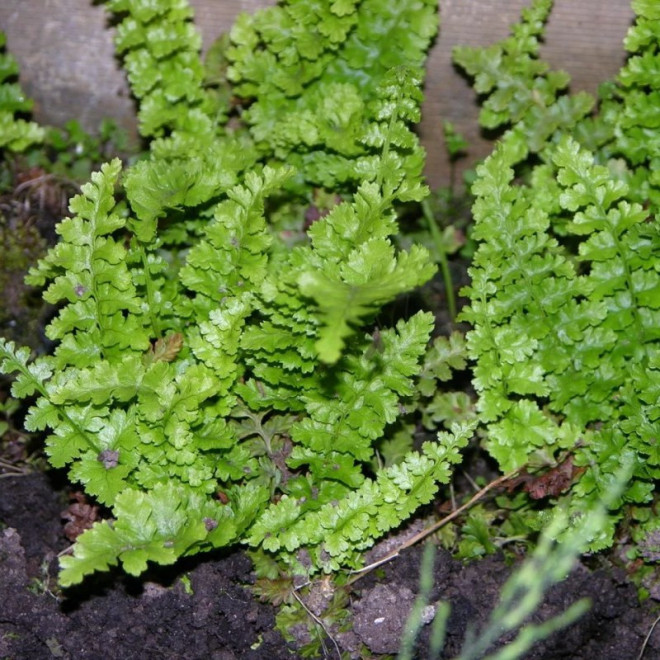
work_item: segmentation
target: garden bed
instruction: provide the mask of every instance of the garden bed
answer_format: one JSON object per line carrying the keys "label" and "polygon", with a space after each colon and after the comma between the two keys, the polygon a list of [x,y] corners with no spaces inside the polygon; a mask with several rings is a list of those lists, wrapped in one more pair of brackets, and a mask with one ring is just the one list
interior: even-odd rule
{"label": "garden bed", "polygon": [[[36,660],[56,658],[75,660],[147,660],[187,658],[191,660],[278,659],[302,657],[294,643],[287,643],[275,628],[275,609],[254,596],[249,587],[254,580],[249,559],[239,549],[184,561],[173,567],[151,571],[138,581],[114,572],[89,581],[84,587],[65,594],[56,587],[57,555],[68,547],[60,514],[67,506],[67,493],[57,475],[36,473],[0,479],[0,518],[6,526],[0,534],[0,657],[15,660]],[[639,604],[635,586],[628,581],[623,571],[596,557],[588,565],[580,564],[564,582],[554,586],[533,618],[537,622],[559,614],[580,598],[589,597],[592,609],[577,622],[541,643],[524,657],[537,660],[637,660],[656,616],[654,601]],[[353,625],[353,632],[333,633],[334,642],[326,637],[324,658],[338,658],[335,642],[347,657],[376,658],[397,653],[407,612],[419,589],[421,547],[415,546],[355,584],[348,607]],[[466,565],[440,550],[435,561],[432,601],[446,600],[452,607],[444,658],[452,658],[459,652],[467,627],[484,625],[499,596],[500,588],[513,569],[499,554]],[[642,658],[649,660],[660,655],[660,629],[651,633]],[[422,629],[418,658],[423,658],[430,631]]]}
{"label": "garden bed", "polygon": [[657,498],[660,353],[658,134],[650,110],[657,109],[660,21],[653,3],[635,1],[636,21],[625,43],[630,55],[618,78],[600,88],[598,97],[568,93],[568,75],[550,69],[539,56],[550,0],[533,0],[508,39],[486,48],[457,47],[452,56],[480,94],[482,126],[493,141],[490,156],[466,176],[473,184],[465,193],[457,180],[468,143],[449,121],[442,129],[449,185],[429,195],[424,172],[426,153],[413,126],[420,121],[425,57],[437,31],[435,0],[388,5],[380,0],[340,0],[317,4],[291,0],[241,19],[200,58],[201,40],[186,2],[112,0],[117,42],[137,104],[142,153],[122,149],[121,132],[105,121],[94,138],[73,121],[60,131],[32,123],[12,58],[0,53],[1,241],[0,283],[7,304],[0,314],[0,658],[386,658],[585,658],[642,660],[660,655]]}

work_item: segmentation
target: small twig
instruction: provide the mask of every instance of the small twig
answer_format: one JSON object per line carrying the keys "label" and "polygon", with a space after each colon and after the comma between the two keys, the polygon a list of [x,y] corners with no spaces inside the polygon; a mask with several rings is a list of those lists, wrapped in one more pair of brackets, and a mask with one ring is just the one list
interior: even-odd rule
{"label": "small twig", "polygon": [[[337,642],[332,635],[331,635],[323,621],[312,612],[307,606],[299,595],[298,595],[295,590],[291,592],[293,595],[303,608],[316,624],[320,626],[326,635],[332,642],[334,644],[339,660],[341,660],[341,652]],[[322,641],[322,643],[325,648],[325,644]]]}
{"label": "small twig", "polygon": [[73,543],[66,548],[61,551],[57,554],[57,558],[61,558],[62,556],[69,555],[73,553],[74,545]]}
{"label": "small twig", "polygon": [[20,467],[6,460],[7,459],[0,458],[0,469],[8,471],[6,472],[8,473],[0,474],[0,478],[5,478],[21,476],[25,476],[29,475],[33,471],[28,467]]}
{"label": "small twig", "polygon": [[14,194],[17,194],[23,191],[39,184],[53,182],[62,184],[70,187],[80,192],[80,186],[75,181],[53,174],[44,174],[27,180],[18,185],[14,190]]}
{"label": "small twig", "polygon": [[645,638],[639,654],[636,660],[641,660],[644,654],[652,634],[656,626],[660,620],[660,614],[655,620],[652,625],[648,633]]}
{"label": "small twig", "polygon": [[472,478],[468,472],[462,471],[463,475],[470,484],[474,490],[474,492],[479,491],[479,487],[475,481]]}
{"label": "small twig", "polygon": [[460,507],[454,510],[448,515],[410,538],[398,547],[378,560],[367,566],[350,572],[355,576],[346,583],[352,584],[368,572],[398,556],[400,552],[415,544],[425,538],[439,529],[468,509],[485,496],[490,491],[513,477],[521,468],[519,468],[502,476],[488,484],[480,490],[467,502]]}

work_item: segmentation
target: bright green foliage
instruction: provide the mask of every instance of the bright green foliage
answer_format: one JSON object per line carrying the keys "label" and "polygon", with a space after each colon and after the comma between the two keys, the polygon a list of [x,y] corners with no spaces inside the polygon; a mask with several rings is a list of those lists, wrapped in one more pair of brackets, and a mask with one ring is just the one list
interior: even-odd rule
{"label": "bright green foliage", "polygon": [[[237,183],[239,173],[254,163],[255,154],[249,141],[239,137],[228,137],[222,141],[216,140],[215,136],[201,135],[182,135],[178,134],[152,142],[149,160],[140,161],[126,173],[126,191],[132,207],[138,218],[135,227],[136,234],[142,242],[152,241],[156,231],[156,221],[160,218],[173,215],[184,209],[207,204],[210,199],[218,200],[229,188]],[[187,241],[187,234],[180,231],[172,233],[171,240]]]}
{"label": "bright green foliage", "polygon": [[365,479],[360,486],[338,502],[331,502],[300,517],[299,506],[290,498],[284,498],[275,506],[266,511],[254,526],[252,536],[247,539],[252,544],[262,543],[265,549],[274,551],[284,547],[291,555],[284,555],[296,570],[308,572],[310,562],[328,572],[336,570],[347,563],[354,566],[358,565],[360,553],[372,545],[373,540],[410,517],[418,506],[432,501],[439,483],[447,483],[451,475],[450,465],[461,461],[459,450],[466,445],[474,429],[474,425],[455,425],[450,433],[438,433],[438,443],[425,442],[421,452],[411,452],[400,463],[381,471],[375,480]]}
{"label": "bright green foliage", "polygon": [[474,79],[474,87],[479,94],[488,95],[480,114],[480,123],[486,128],[515,125],[526,137],[530,151],[537,152],[543,150],[547,142],[557,130],[572,130],[576,122],[589,113],[594,105],[592,97],[584,91],[574,96],[558,95],[568,86],[569,76],[564,72],[550,71],[548,64],[539,59],[539,38],[543,36],[544,24],[553,5],[552,0],[534,0],[529,8],[523,9],[521,21],[513,26],[512,37],[486,48],[457,47],[454,51],[454,61]]}
{"label": "bright green foliage", "polygon": [[27,147],[44,139],[44,130],[35,123],[16,117],[17,114],[28,113],[32,107],[32,102],[25,97],[18,83],[9,81],[18,75],[18,66],[16,60],[10,55],[4,52],[5,38],[4,32],[0,32],[0,149],[8,149],[15,152],[24,151]]}
{"label": "bright green foliage", "polygon": [[[310,183],[331,188],[350,180],[364,180],[367,173],[353,163],[364,161],[364,167],[370,170],[373,148],[380,149],[383,130],[397,133],[389,141],[403,151],[396,166],[411,170],[411,180],[419,176],[423,162],[416,138],[403,124],[385,115],[392,106],[379,101],[381,83],[390,71],[402,66],[413,69],[419,77],[426,50],[437,29],[436,2],[429,0],[391,3],[380,0],[348,0],[332,2],[310,2],[306,0],[287,0],[249,16],[240,16],[231,33],[232,46],[227,53],[231,64],[228,75],[240,97],[251,102],[243,115],[260,150],[296,167],[300,176]],[[398,83],[391,92],[398,95],[402,88]],[[414,82],[415,93],[419,95],[419,81]]]}
{"label": "bright green foliage", "polygon": [[254,173],[247,173],[243,186],[237,186],[229,191],[228,199],[216,207],[213,220],[205,228],[203,238],[190,251],[185,268],[181,272],[182,280],[187,287],[197,293],[196,305],[205,311],[215,306],[229,295],[248,298],[248,294],[258,291],[266,278],[268,257],[267,252],[273,241],[268,231],[264,215],[264,203],[266,195],[278,190],[290,175],[290,170],[283,168],[276,170],[266,166],[260,176]]}
{"label": "bright green foliage", "polygon": [[403,122],[417,119],[420,97],[416,85],[420,81],[413,72],[399,69],[386,77],[378,92],[383,123],[377,125],[371,142],[381,155],[355,161],[355,171],[365,179],[358,189],[353,204],[339,204],[321,221],[314,224],[308,233],[311,238],[311,248],[301,248],[296,255],[297,284],[304,295],[312,299],[319,305],[323,326],[315,346],[324,361],[333,362],[339,358],[345,337],[351,335],[351,328],[359,319],[372,313],[388,300],[427,281],[435,271],[424,248],[413,246],[409,252],[397,255],[389,237],[396,232],[396,220],[390,208],[394,201],[419,200],[425,193],[425,187],[420,185],[418,171],[413,180],[406,178],[399,147],[410,148],[416,154],[420,153],[415,141],[404,142],[404,138],[412,135]]}
{"label": "bright green foliage", "polygon": [[658,134],[658,103],[660,99],[660,85],[656,74],[660,59],[657,46],[660,36],[660,22],[652,2],[634,2],[633,6],[638,14],[637,22],[629,31],[624,44],[630,53],[628,61],[619,74],[616,85],[609,86],[602,102],[602,118],[597,135],[600,139],[599,148],[609,159],[624,157],[627,167],[620,168],[619,175],[629,181],[634,200],[643,204],[650,199],[656,207],[660,203],[658,174],[660,141]]}
{"label": "bright green foliage", "polygon": [[[263,217],[263,195],[287,174],[265,168],[263,177],[247,177],[247,188],[237,187],[220,206],[201,243],[192,250],[182,277],[199,294],[192,307],[209,319],[189,328],[183,341],[185,358],[178,360],[182,344],[170,336],[160,348],[138,343],[149,334],[147,302],[137,300],[138,287],[110,288],[109,283],[131,282],[123,253],[107,234],[125,223],[114,211],[113,186],[119,167],[117,161],[104,169],[71,205],[82,215],[65,221],[59,228],[63,238],[32,277],[55,279],[46,294],[72,300],[53,323],[48,333],[62,340],[54,356],[27,365],[27,352],[3,344],[4,370],[22,373],[14,387],[15,396],[26,396],[37,390],[42,396],[29,415],[28,426],[34,430],[49,426],[56,431],[47,442],[52,464],[71,467],[70,475],[102,502],[114,508],[115,524],[100,523],[82,536],[72,559],[64,562],[63,582],[76,582],[93,567],[100,570],[121,560],[128,572],[141,572],[147,559],[165,563],[202,545],[222,545],[232,540],[270,495],[258,475],[269,467],[254,460],[255,454],[224,421],[237,399],[231,392],[244,368],[238,358],[247,363],[278,335],[253,325],[253,333],[240,332],[246,317],[259,305],[258,290],[276,285],[267,267],[269,241]],[[358,354],[346,357],[341,369],[323,374],[312,353],[315,374],[299,384],[297,396],[307,413],[291,426],[291,438],[297,445],[287,461],[292,470],[308,464],[309,471],[287,484],[291,493],[314,492],[315,508],[363,483],[359,461],[371,458],[370,445],[397,416],[399,398],[412,395],[411,377],[415,375],[431,329],[430,315],[417,315],[393,331],[383,330],[375,350],[373,338],[357,342]],[[231,491],[231,509],[208,498],[225,481],[243,484]],[[113,318],[121,311],[132,342],[117,334]],[[223,293],[214,285],[219,273],[203,266],[224,263]],[[424,500],[396,499],[409,513]],[[285,345],[274,343],[272,361],[285,357]],[[164,514],[177,516],[178,523],[163,527],[158,521]],[[419,476],[428,490],[438,479],[424,476]],[[324,391],[322,381],[335,378],[333,390]],[[222,240],[226,232],[236,232],[235,242]],[[251,533],[251,543],[260,538],[258,525]],[[200,533],[202,517],[210,529]],[[106,261],[106,250],[117,257]],[[83,278],[86,291],[76,287]],[[271,446],[264,457],[273,459]],[[255,343],[255,332],[265,340]],[[85,252],[76,253],[77,242]]]}
{"label": "bright green foliage", "polygon": [[[329,192],[334,207],[291,247],[268,218],[293,181],[300,189],[308,175],[301,158],[281,158],[274,146],[254,145],[245,130],[225,130],[220,95],[207,95],[190,10],[185,1],[114,0],[109,7],[123,16],[117,38],[140,109],[142,134],[155,136],[148,157],[122,173],[118,159],[103,166],[70,204],[71,216],[57,226],[60,241],[30,273],[30,283],[46,287],[45,298],[61,307],[46,332],[56,343],[53,355],[29,360],[28,351],[1,340],[0,371],[18,374],[12,389],[15,397],[37,396],[25,421],[28,430],[48,430],[48,459],[111,511],[111,517],[83,533],[62,563],[62,584],[79,583],[87,574],[121,564],[131,575],[143,572],[150,560],[167,565],[181,556],[241,541],[310,572],[358,563],[358,553],[432,499],[470,435],[472,426],[459,426],[381,473],[369,474],[376,447],[411,400],[433,325],[432,315],[421,312],[388,328],[373,327],[381,307],[428,280],[435,269],[425,248],[397,249],[394,239],[398,231],[395,204],[423,198],[423,152],[409,127],[419,116],[422,53],[434,31],[432,3],[359,3],[336,1],[319,14],[318,29],[328,37],[318,74],[336,92],[330,103],[346,100],[369,109],[369,115],[344,117],[350,141],[325,139],[315,150],[319,177],[335,181],[339,170],[330,166],[335,148],[340,151],[344,200]],[[248,71],[254,59],[270,50],[234,49],[233,66]],[[313,4],[287,3],[265,15],[276,17],[308,12]],[[373,59],[372,71],[363,68],[358,57],[383,53],[386,46],[394,61]],[[273,48],[281,25],[275,21],[260,28]],[[265,108],[274,89],[265,87],[254,92]],[[288,102],[307,95],[301,88],[286,90]],[[293,53],[304,53],[304,43],[293,42]],[[247,35],[245,18],[234,33]],[[311,200],[313,182],[301,194]],[[300,551],[315,561],[299,562]]]}
{"label": "bright green foliage", "polygon": [[[402,398],[413,394],[410,378],[419,371],[418,361],[425,349],[432,323],[429,315],[418,314],[406,322],[400,321],[395,331],[378,331],[379,348],[375,348],[373,336],[360,355],[348,357],[338,371],[332,391],[317,391],[302,395],[309,416],[292,426],[291,433],[295,446],[291,454],[291,465],[295,467],[309,463],[311,474],[320,477],[332,476],[335,481],[354,487],[362,481],[360,463],[369,461],[372,455],[372,442],[382,436],[386,425],[395,421],[399,414],[398,402]],[[317,459],[323,455],[323,462]]]}
{"label": "bright green foliage", "polygon": [[418,388],[419,392],[425,396],[432,396],[436,391],[438,381],[449,381],[453,370],[465,370],[467,356],[464,336],[460,332],[455,331],[448,337],[440,336],[435,339],[432,347],[427,353],[420,378]]}
{"label": "bright green foliage", "polygon": [[660,97],[660,84],[656,75],[660,57],[657,47],[660,36],[660,18],[656,7],[653,2],[636,1],[632,4],[639,17],[634,28],[629,31],[625,43],[626,48],[631,55],[626,65],[618,77],[620,98],[623,106],[616,128],[617,145],[634,166],[652,159],[653,169],[656,173],[653,178],[653,182],[657,187],[657,161],[660,150],[660,139],[658,135],[658,104]]}
{"label": "bright green foliage", "polygon": [[426,354],[416,391],[416,398],[412,406],[421,412],[421,421],[425,428],[433,430],[440,424],[449,429],[454,422],[462,423],[475,419],[474,403],[466,392],[446,390],[446,383],[451,380],[455,372],[464,371],[467,367],[468,353],[464,335],[455,330],[449,337],[440,336],[435,338],[432,346]]}
{"label": "bright green foliage", "polygon": [[[148,243],[154,240],[157,219],[180,209],[200,206],[219,196],[238,181],[237,174],[254,163],[255,155],[249,140],[236,136],[218,140],[224,134],[228,108],[220,96],[211,93],[205,86],[205,71],[199,56],[201,37],[191,21],[192,11],[186,0],[110,0],[107,8],[124,18],[117,27],[116,50],[123,58],[133,93],[140,100],[138,117],[142,136],[159,138],[152,143],[148,159],[141,161],[126,174],[126,192],[139,221],[132,228],[140,242]],[[180,226],[171,236],[164,234],[163,239],[181,243],[186,241],[194,223],[187,227]]]}
{"label": "bright green foliage", "polygon": [[117,519],[111,526],[107,521],[95,523],[93,527],[80,536],[75,546],[73,555],[62,557],[60,579],[63,584],[77,584],[88,574],[96,570],[106,570],[120,559],[125,571],[132,575],[138,575],[147,569],[147,559],[165,565],[174,563],[181,555],[209,536],[210,518],[208,514],[215,515],[212,525],[220,522],[222,533],[215,538],[215,544],[220,545],[233,537],[234,529],[225,512],[216,507],[210,507],[203,497],[184,489],[168,483],[159,483],[148,494],[138,490],[126,489],[116,497],[114,508]]}
{"label": "bright green foliage", "polygon": [[316,347],[324,361],[334,362],[338,359],[346,337],[351,334],[351,326],[361,318],[372,313],[388,300],[392,300],[399,294],[412,289],[428,280],[435,270],[425,249],[415,246],[410,251],[396,255],[395,250],[388,238],[370,234],[369,230],[384,202],[375,188],[362,185],[353,208],[340,207],[328,217],[329,229],[342,236],[336,225],[349,226],[353,234],[362,239],[340,255],[335,245],[331,253],[324,249],[327,235],[315,241],[320,232],[311,232],[313,249],[307,252],[308,261],[297,280],[302,293],[316,302],[320,308],[323,326]]}
{"label": "bright green foliage", "polygon": [[[593,156],[568,137],[560,142],[553,157],[563,210],[573,214],[568,231],[582,238],[577,256],[573,258],[551,233],[551,220],[532,189],[513,187],[511,164],[525,155],[520,136],[511,133],[478,171],[479,178],[474,187],[475,238],[482,241],[471,268],[470,305],[462,314],[475,327],[468,335],[468,349],[476,361],[474,384],[479,393],[478,407],[489,431],[488,448],[506,472],[528,461],[534,452],[551,457],[561,448],[575,448],[585,439],[585,449],[576,449],[579,463],[589,466],[574,491],[578,497],[605,492],[622,446],[635,447],[639,460],[634,481],[624,495],[629,499],[646,502],[652,488],[649,480],[658,476],[656,462],[651,460],[658,415],[647,408],[657,389],[654,373],[647,370],[657,354],[659,293],[657,272],[660,244],[656,222],[647,222],[648,213],[639,205],[625,201],[628,186],[612,177],[606,168],[593,164]],[[644,432],[633,430],[628,418],[631,407],[642,417],[650,415]],[[575,270],[576,259],[591,266],[584,275]],[[600,430],[589,430],[597,422]]]}
{"label": "bright green foliage", "polygon": [[115,205],[114,190],[121,168],[120,160],[116,159],[91,176],[91,182],[83,186],[82,193],[71,201],[70,210],[76,215],[61,222],[56,229],[62,240],[29,274],[28,283],[42,287],[46,281],[52,282],[44,294],[45,300],[53,304],[65,302],[57,317],[47,327],[48,338],[62,340],[56,352],[56,367],[62,369],[71,364],[88,366],[100,359],[112,360],[125,355],[127,350],[145,351],[149,344],[148,333],[140,316],[140,302],[126,263],[127,249],[112,235],[126,224],[125,214]]}
{"label": "bright green foliage", "polygon": [[[602,499],[611,487],[624,450],[634,455],[632,478],[621,498],[610,506],[618,510],[622,502],[649,503],[660,468],[656,446],[660,416],[657,404],[660,375],[657,370],[660,333],[660,247],[654,174],[656,154],[652,147],[658,130],[636,114],[635,108],[654,104],[650,78],[634,77],[641,61],[654,58],[660,33],[650,31],[649,24],[658,27],[648,14],[632,28],[627,41],[643,47],[644,53],[631,59],[620,75],[621,84],[605,104],[602,119],[579,123],[575,133],[584,141],[590,129],[609,126],[592,144],[605,146],[596,156],[569,134],[575,124],[554,125],[543,146],[530,139],[529,114],[510,115],[513,127],[477,171],[473,212],[476,224],[472,237],[480,243],[470,272],[472,283],[465,291],[471,301],[462,317],[474,326],[467,336],[468,352],[476,362],[473,381],[479,395],[477,407],[488,429],[487,447],[505,472],[528,462],[557,460],[560,450],[570,450],[584,471],[571,491],[571,510],[578,511],[587,506],[583,500]],[[525,162],[530,150],[542,151],[546,162],[532,167],[522,183],[514,184],[515,168]],[[593,548],[612,542],[613,518]],[[533,87],[537,84],[523,74],[519,84]],[[527,42],[519,28],[511,42]],[[637,11],[655,11],[640,2]],[[616,163],[607,160],[612,154],[618,156]]]}
{"label": "bright green foliage", "polygon": [[213,105],[212,100],[203,88],[204,71],[199,56],[201,37],[191,22],[192,12],[186,0],[109,0],[108,5],[110,10],[123,16],[123,20],[119,23],[115,40],[117,52],[124,57],[124,63],[133,92],[140,102],[139,114],[140,132],[145,136],[161,136],[166,131],[180,131],[184,133],[212,135],[214,122],[221,110]]}

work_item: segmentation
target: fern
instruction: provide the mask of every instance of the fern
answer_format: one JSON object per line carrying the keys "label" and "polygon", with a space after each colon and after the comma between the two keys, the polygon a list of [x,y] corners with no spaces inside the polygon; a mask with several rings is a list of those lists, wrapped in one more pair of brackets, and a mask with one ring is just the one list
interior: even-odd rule
{"label": "fern", "polygon": [[[127,194],[138,220],[132,228],[139,240],[147,244],[154,239],[157,220],[179,209],[197,207],[220,195],[237,182],[239,172],[255,163],[255,154],[249,142],[239,136],[221,142],[217,138],[225,133],[224,126],[227,120],[228,107],[205,87],[205,71],[199,56],[201,38],[191,21],[193,13],[186,0],[146,2],[142,0],[110,0],[107,8],[122,18],[117,28],[116,49],[123,59],[133,93],[140,100],[138,117],[142,136],[159,138],[152,142],[149,159],[139,162],[127,172],[125,185]],[[162,236],[166,240],[182,243],[189,239],[190,227]]]}
{"label": "fern", "polygon": [[122,55],[131,87],[135,95],[140,101],[139,113],[140,133],[145,136],[162,136],[165,132],[173,131],[210,136],[213,132],[213,122],[221,112],[203,86],[204,71],[199,56],[201,38],[191,22],[192,12],[186,0],[144,2],[140,0],[111,0],[108,4],[110,10],[124,17],[118,25],[115,41],[117,52]]}
{"label": "fern", "polygon": [[[467,336],[469,354],[476,361],[474,384],[479,394],[477,406],[488,428],[487,448],[506,471],[529,462],[556,460],[561,450],[569,450],[583,473],[569,494],[571,509],[577,512],[593,499],[605,499],[624,451],[634,452],[633,475],[621,498],[610,505],[613,514],[606,529],[592,547],[610,544],[622,502],[649,503],[658,474],[655,440],[657,436],[657,364],[660,293],[657,280],[660,249],[653,175],[654,152],[631,151],[632,135],[640,138],[635,109],[652,101],[651,78],[641,75],[641,63],[654,61],[658,31],[650,32],[652,8],[643,3],[635,4],[641,15],[626,42],[646,51],[630,60],[619,76],[620,86],[604,101],[601,119],[581,120],[579,112],[562,125],[550,124],[542,145],[530,138],[530,119],[538,114],[525,109],[516,115],[504,110],[502,117],[513,124],[492,155],[477,170],[474,238],[480,242],[471,271],[470,304],[461,317],[474,326]],[[532,167],[521,183],[514,184],[515,168],[525,163],[530,150],[541,151],[545,162]],[[602,151],[594,155],[569,134],[573,131],[585,143],[591,129],[600,135],[590,142]],[[535,88],[540,78],[526,78],[514,64],[510,75],[520,75],[519,84]],[[529,42],[522,27],[507,44]],[[547,3],[535,3],[533,12],[545,8]],[[482,55],[476,58],[482,67],[487,59]],[[608,158],[618,156],[617,167]]]}
{"label": "fern", "polygon": [[459,450],[466,445],[474,429],[474,425],[457,426],[452,427],[452,433],[439,433],[437,443],[425,442],[421,452],[411,452],[398,464],[382,471],[375,480],[368,479],[339,502],[330,502],[300,518],[295,502],[288,498],[267,510],[256,523],[248,540],[252,545],[261,544],[264,549],[271,551],[286,549],[284,559],[291,563],[295,571],[309,573],[309,566],[320,567],[327,572],[335,571],[344,565],[358,566],[360,553],[372,545],[374,540],[411,516],[419,505],[431,502],[440,483],[447,483],[451,474],[450,466],[461,461]]}
{"label": "fern", "polygon": [[[48,429],[48,459],[111,511],[111,517],[83,533],[62,562],[61,584],[75,584],[91,572],[117,566],[137,576],[151,561],[168,565],[181,556],[242,541],[300,569],[297,554],[304,546],[316,561],[310,572],[359,562],[357,553],[431,499],[471,434],[472,426],[459,427],[380,474],[368,474],[375,446],[401,414],[403,401],[411,400],[433,323],[430,314],[419,313],[389,329],[372,327],[381,306],[428,280],[435,269],[425,248],[398,249],[396,204],[424,198],[421,170],[424,154],[409,126],[419,117],[422,54],[435,29],[420,18],[431,18],[434,5],[336,2],[317,13],[314,24],[325,38],[317,43],[308,25],[291,48],[277,39],[276,25],[313,10],[305,3],[291,1],[255,17],[264,46],[252,54],[249,19],[239,19],[231,52],[233,78],[246,77],[236,90],[256,97],[254,108],[285,100],[315,108],[316,117],[340,112],[345,92],[368,113],[346,117],[347,134],[327,132],[308,154],[315,165],[305,165],[306,142],[293,137],[284,151],[257,138],[257,112],[245,114],[252,131],[228,129],[220,96],[206,90],[189,5],[148,0],[115,0],[108,6],[121,17],[116,40],[140,107],[140,131],[153,139],[148,157],[122,172],[119,160],[106,164],[70,203],[71,216],[57,226],[60,241],[29,274],[30,283],[46,287],[45,298],[61,307],[46,332],[57,343],[52,355],[30,359],[27,351],[3,340],[0,344],[0,370],[18,374],[13,390],[16,397],[37,396],[25,423],[30,430]],[[269,221],[282,197],[309,198],[320,181],[337,183],[343,197],[292,247]],[[374,58],[366,86],[361,84],[360,57],[390,50],[392,38],[402,47],[386,66]],[[289,87],[304,51],[310,60],[309,86]],[[259,85],[246,82],[275,52],[279,68]],[[328,94],[320,107],[309,92],[317,79]],[[266,85],[269,80],[279,84],[284,97]]]}
{"label": "fern", "polygon": [[114,191],[122,163],[116,159],[92,176],[92,181],[83,187],[83,193],[72,200],[70,210],[77,215],[58,224],[57,231],[62,239],[35,268],[31,269],[27,281],[31,285],[42,286],[48,281],[52,282],[44,294],[44,299],[52,304],[66,302],[47,329],[48,338],[62,340],[56,353],[56,365],[60,370],[73,363],[91,365],[95,360],[119,357],[128,349],[143,351],[148,347],[148,336],[141,318],[141,303],[126,264],[127,249],[111,235],[125,226],[126,220],[121,208],[115,204]]}

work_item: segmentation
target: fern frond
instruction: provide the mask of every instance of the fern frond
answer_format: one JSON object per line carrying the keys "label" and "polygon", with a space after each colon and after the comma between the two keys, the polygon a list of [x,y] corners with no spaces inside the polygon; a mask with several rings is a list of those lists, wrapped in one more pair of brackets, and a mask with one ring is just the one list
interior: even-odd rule
{"label": "fern frond", "polygon": [[113,512],[117,518],[111,524],[106,521],[96,523],[78,538],[73,555],[61,557],[60,583],[65,587],[81,582],[84,577],[94,571],[105,571],[121,562],[125,571],[132,575],[138,575],[146,570],[148,562],[153,561],[164,565],[171,564],[205,540],[211,533],[222,537],[220,544],[228,543],[235,533],[231,522],[221,506],[201,499],[188,489],[170,484],[159,484],[149,495],[135,490],[127,490],[117,497]]}
{"label": "fern frond", "polygon": [[75,215],[62,221],[56,229],[62,240],[30,271],[26,281],[35,286],[42,286],[50,280],[50,284],[43,298],[53,304],[61,302],[66,304],[45,331],[50,338],[64,340],[55,353],[56,362],[60,368],[73,363],[80,365],[83,358],[89,365],[96,359],[119,356],[127,350],[140,352],[147,348],[149,340],[142,316],[142,302],[138,296],[126,263],[126,247],[112,235],[126,225],[126,219],[114,198],[114,191],[121,169],[121,162],[117,158],[103,167],[71,202],[70,209]]}
{"label": "fern frond", "polygon": [[[378,100],[389,71],[404,68],[420,73],[426,50],[437,29],[437,3],[433,0],[414,3],[384,3],[380,0],[363,0],[312,6],[302,0],[289,0],[249,16],[241,15],[230,35],[234,46],[227,51],[231,63],[229,74],[238,94],[251,102],[243,115],[259,148],[294,167],[311,183],[331,189],[368,177],[373,135],[383,117],[378,117]],[[410,149],[404,161],[404,170],[422,166],[422,160],[414,157],[420,150]],[[401,142],[391,139],[403,150],[416,139],[407,129],[398,133],[406,138]],[[352,162],[357,155],[363,158],[362,172],[356,172]],[[390,91],[401,95],[402,86],[390,85]]]}
{"label": "fern frond", "polygon": [[560,71],[551,71],[547,63],[539,59],[540,39],[544,32],[544,26],[553,4],[553,0],[534,0],[530,7],[523,9],[520,22],[514,25],[511,37],[489,47],[478,48],[462,46],[454,49],[453,60],[474,79],[475,90],[480,94],[488,95],[480,112],[480,124],[487,128],[508,127],[515,126],[526,135],[528,147],[533,152],[543,151],[554,132],[572,131],[576,123],[589,114],[594,105],[594,99],[585,91],[572,96],[562,95],[570,79],[567,73]]}
{"label": "fern frond", "polygon": [[451,465],[460,461],[459,449],[465,447],[476,425],[453,426],[451,433],[439,433],[437,443],[425,442],[421,452],[411,452],[400,463],[381,471],[375,480],[366,479],[361,486],[339,501],[326,504],[319,509],[300,516],[298,506],[290,498],[284,499],[277,505],[266,510],[264,518],[258,520],[248,541],[253,547],[263,543],[263,548],[270,551],[287,550],[282,557],[299,570],[303,552],[313,561],[311,572],[320,569],[330,573],[343,565],[358,566],[360,552],[372,545],[373,541],[408,518],[422,505],[431,501],[440,483],[447,483],[451,473]]}
{"label": "fern frond", "polygon": [[167,1],[163,0],[111,0],[108,4],[110,11],[124,16],[117,28],[116,43],[117,52],[123,56],[133,92],[141,102],[138,115],[140,131],[143,136],[161,136],[167,131],[183,131],[211,136],[214,132],[212,117],[219,113],[203,86],[203,68],[199,55],[201,47],[201,37],[191,22],[192,11],[186,0]]}

